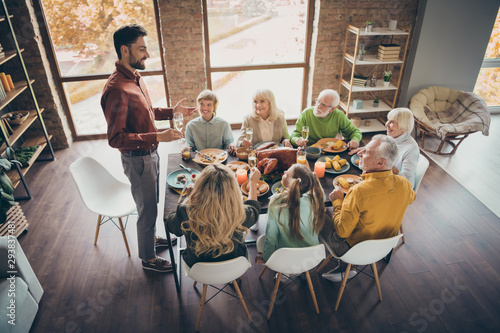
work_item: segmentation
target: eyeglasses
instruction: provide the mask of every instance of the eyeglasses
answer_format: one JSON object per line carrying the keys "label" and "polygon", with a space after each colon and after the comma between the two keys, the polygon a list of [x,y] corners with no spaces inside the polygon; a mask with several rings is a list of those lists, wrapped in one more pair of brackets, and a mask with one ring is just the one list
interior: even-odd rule
{"label": "eyeglasses", "polygon": [[317,98],[316,101],[316,105],[317,103],[319,107],[323,109],[329,110],[335,106],[330,106],[325,104],[322,102],[320,102]]}

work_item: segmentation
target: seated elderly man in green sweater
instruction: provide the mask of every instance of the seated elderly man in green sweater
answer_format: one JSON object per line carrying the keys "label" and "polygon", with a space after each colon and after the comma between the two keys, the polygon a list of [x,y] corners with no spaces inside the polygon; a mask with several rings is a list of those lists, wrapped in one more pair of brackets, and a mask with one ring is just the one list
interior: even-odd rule
{"label": "seated elderly man in green sweater", "polygon": [[[305,109],[301,114],[296,123],[296,127],[290,138],[291,143],[296,146],[305,146],[307,143],[314,144],[319,140],[323,138],[335,138],[339,130],[348,143],[348,148],[353,149],[357,148],[362,138],[361,131],[355,127],[343,112],[336,108],[340,102],[339,94],[335,90],[327,89],[321,92],[317,98],[315,106]],[[302,138],[302,126],[309,126],[309,137],[307,141]]]}

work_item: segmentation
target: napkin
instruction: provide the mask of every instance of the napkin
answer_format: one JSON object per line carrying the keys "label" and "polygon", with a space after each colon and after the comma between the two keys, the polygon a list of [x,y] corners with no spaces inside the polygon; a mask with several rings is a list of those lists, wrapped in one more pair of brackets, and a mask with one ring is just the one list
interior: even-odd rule
{"label": "napkin", "polygon": [[169,186],[170,188],[171,189],[179,194],[181,194],[182,190],[183,189],[178,189],[171,186]]}

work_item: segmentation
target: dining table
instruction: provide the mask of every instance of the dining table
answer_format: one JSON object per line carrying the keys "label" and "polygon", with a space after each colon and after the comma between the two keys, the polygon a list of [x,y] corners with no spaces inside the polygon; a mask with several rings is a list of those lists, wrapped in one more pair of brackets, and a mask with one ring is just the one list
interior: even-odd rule
{"label": "dining table", "polygon": [[[167,176],[167,181],[164,202],[164,221],[171,213],[176,211],[180,196],[179,191],[181,186],[172,187],[168,183],[172,184],[172,176],[181,172],[180,170],[187,175],[198,172],[202,172],[205,165],[198,163],[192,159],[186,160],[182,159],[181,153],[173,153],[168,155]],[[322,160],[326,157],[333,159],[335,155],[339,155],[340,159],[346,159],[347,163],[338,173],[332,168],[326,170],[324,176],[319,179],[324,191],[326,199],[325,204],[326,207],[331,207],[332,203],[328,200],[328,195],[333,191],[334,187],[333,181],[337,176],[344,175],[350,175],[359,177],[362,171],[354,162],[358,155],[349,155],[349,149],[339,152],[323,152],[318,160]],[[180,256],[185,247],[184,237],[179,237],[177,246],[172,247],[170,234],[167,230],[166,234],[170,245],[170,259],[172,264],[177,292],[180,293]],[[269,184],[269,191],[263,195],[258,197],[258,200],[261,204],[261,214],[267,214],[269,204],[269,200],[272,194],[271,188],[273,184]],[[244,243],[248,245],[255,244],[257,238],[263,233],[265,233],[265,223],[261,223],[261,229],[256,233],[250,231]],[[227,164],[236,161],[242,161],[233,155],[229,154],[223,164]],[[318,159],[311,159],[307,158],[307,165],[314,171],[314,165]],[[184,167],[192,169],[190,173],[180,166],[182,164]],[[193,159],[196,154],[192,154]]]}

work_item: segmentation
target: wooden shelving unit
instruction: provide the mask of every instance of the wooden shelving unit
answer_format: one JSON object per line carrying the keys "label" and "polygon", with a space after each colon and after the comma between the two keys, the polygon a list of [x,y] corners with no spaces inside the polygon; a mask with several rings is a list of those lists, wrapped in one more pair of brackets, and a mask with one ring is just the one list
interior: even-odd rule
{"label": "wooden shelving unit", "polygon": [[[4,0],[2,0],[2,6],[3,14],[0,18],[0,26],[3,32],[10,34],[11,45],[3,45],[5,55],[0,57],[0,66],[4,66],[7,62],[10,67],[4,68],[0,68],[0,72],[4,71],[9,72],[15,66],[22,71],[24,78],[14,83],[14,88],[10,92],[6,92],[6,97],[0,101],[0,116],[10,112],[19,111],[26,108],[26,105],[16,105],[16,98],[24,93],[28,93],[33,105],[27,108],[30,108],[28,117],[22,124],[16,125],[11,125],[12,132],[3,122],[0,122],[1,136],[0,154],[5,157],[5,150],[9,147],[16,149],[20,147],[24,147],[39,146],[29,161],[27,167],[21,168],[17,164],[7,174],[12,181],[15,188],[22,182],[27,195],[23,197],[16,198],[16,200],[31,199],[31,194],[27,183],[24,177],[35,161],[55,160],[55,155],[50,140],[52,136],[48,134],[42,116],[43,108],[39,107],[32,85],[35,81],[29,77],[22,54],[24,50],[19,47],[14,29],[12,23],[13,15],[9,15],[7,7]],[[46,159],[40,158],[40,154],[44,151],[48,152],[51,156]],[[31,129],[32,125],[38,123],[36,134]],[[0,235],[4,234],[0,229]]]}
{"label": "wooden shelving unit", "polygon": [[[372,132],[385,131],[384,120],[382,114],[387,112],[395,107],[397,95],[401,84],[402,69],[404,65],[406,56],[409,39],[409,31],[398,29],[392,31],[385,28],[374,28],[373,32],[368,32],[363,29],[348,24],[345,39],[339,93],[341,98],[340,107],[348,117],[356,116],[362,118],[362,125],[366,119],[371,121],[370,127],[362,126],[359,129],[363,132]],[[400,42],[401,50],[398,60],[384,61],[378,59],[376,55],[370,54],[365,54],[363,60],[359,60],[357,56],[360,48],[361,41],[365,39],[375,38],[376,37],[383,37],[385,43],[393,43],[396,41]],[[356,86],[352,84],[355,75],[367,76],[369,81],[370,76],[378,69],[382,72],[387,70],[391,70],[393,74],[393,79],[388,86],[384,86],[382,78],[378,76],[376,86],[372,87],[368,84],[365,86]],[[359,109],[354,109],[353,102],[355,96],[360,96],[363,101],[363,108]],[[376,97],[380,98],[379,107],[373,107],[373,101]],[[371,95],[374,99],[366,99],[366,95]],[[378,41],[379,44],[383,42]]]}

